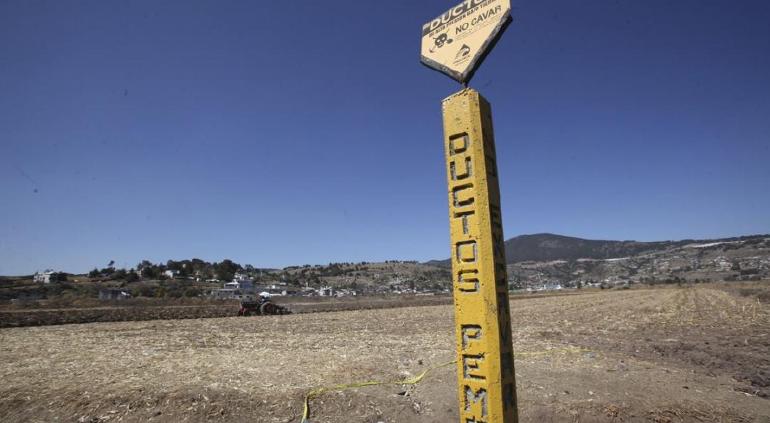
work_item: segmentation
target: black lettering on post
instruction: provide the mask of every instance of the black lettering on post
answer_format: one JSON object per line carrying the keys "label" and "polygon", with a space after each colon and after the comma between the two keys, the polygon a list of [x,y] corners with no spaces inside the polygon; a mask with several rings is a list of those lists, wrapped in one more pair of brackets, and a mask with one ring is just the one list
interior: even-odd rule
{"label": "black lettering on post", "polygon": [[512,348],[512,343],[510,325],[510,315],[508,299],[506,292],[497,292],[498,311],[499,329],[501,337],[501,351],[510,351]]}
{"label": "black lettering on post", "polygon": [[461,325],[462,349],[466,351],[470,343],[471,342],[476,342],[482,340],[482,327],[479,325],[469,324]]}
{"label": "black lettering on post", "polygon": [[453,188],[452,191],[453,207],[463,207],[473,205],[475,199],[473,191],[473,184],[465,184]]}
{"label": "black lettering on post", "polygon": [[480,367],[484,360],[484,354],[476,355],[465,355],[465,353],[462,357],[463,372],[463,376],[466,380],[473,381],[483,381],[487,378],[482,374],[480,374]]}
{"label": "black lettering on post", "polygon": [[455,155],[467,151],[470,146],[470,139],[467,133],[459,133],[461,134],[456,134],[449,137],[449,155]]}
{"label": "black lettering on post", "polygon": [[[458,272],[457,278],[458,290],[465,292],[479,292],[479,279],[474,275],[478,275],[478,270],[474,269],[465,269]],[[470,275],[472,276],[465,276]]]}
{"label": "black lettering on post", "polygon": [[453,159],[450,162],[450,176],[453,181],[457,181],[469,178],[472,176],[472,163],[470,157],[465,157],[465,160],[461,160],[459,163],[464,165],[464,169],[463,173],[458,173],[457,168],[457,161]]}
{"label": "black lettering on post", "polygon": [[469,241],[464,241],[456,243],[456,258],[458,262],[463,263],[475,263],[477,260],[477,243],[474,239]]}
{"label": "black lettering on post", "polygon": [[486,389],[482,388],[475,392],[471,387],[466,385],[464,388],[464,398],[465,396],[464,406],[465,412],[470,411],[473,404],[480,403],[481,407],[481,417],[484,418],[488,415],[487,393]]}
{"label": "black lettering on post", "polygon": [[470,235],[470,227],[469,220],[470,216],[474,215],[475,211],[471,210],[469,211],[454,212],[454,218],[461,218],[462,222],[463,235]]}
{"label": "black lettering on post", "polygon": [[505,259],[504,240],[502,230],[502,221],[499,206],[490,202],[490,218],[492,233],[492,242],[494,254],[496,258]]}

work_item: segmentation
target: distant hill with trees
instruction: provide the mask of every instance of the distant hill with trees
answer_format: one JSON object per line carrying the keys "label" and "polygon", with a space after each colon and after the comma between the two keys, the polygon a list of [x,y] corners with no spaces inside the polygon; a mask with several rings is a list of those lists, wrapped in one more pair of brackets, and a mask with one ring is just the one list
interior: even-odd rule
{"label": "distant hill with trees", "polygon": [[[701,240],[685,239],[687,240],[646,242],[632,241],[592,240],[547,233],[524,235],[515,237],[505,241],[506,263],[515,263],[529,261],[542,261],[588,259],[608,259],[628,257],[640,254],[656,252],[695,243],[710,243],[740,241],[763,238],[769,235],[756,235],[728,238]],[[449,266],[449,259],[429,261],[425,264]]]}

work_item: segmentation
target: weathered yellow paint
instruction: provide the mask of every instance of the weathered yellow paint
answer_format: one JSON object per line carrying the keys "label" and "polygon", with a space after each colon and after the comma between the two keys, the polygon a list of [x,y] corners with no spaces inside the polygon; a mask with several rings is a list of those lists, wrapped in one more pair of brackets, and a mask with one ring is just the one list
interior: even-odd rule
{"label": "weathered yellow paint", "polygon": [[509,305],[496,159],[490,104],[473,89],[465,89],[443,100],[444,137],[448,183],[453,281],[457,346],[457,359],[460,423],[512,423],[518,421]]}

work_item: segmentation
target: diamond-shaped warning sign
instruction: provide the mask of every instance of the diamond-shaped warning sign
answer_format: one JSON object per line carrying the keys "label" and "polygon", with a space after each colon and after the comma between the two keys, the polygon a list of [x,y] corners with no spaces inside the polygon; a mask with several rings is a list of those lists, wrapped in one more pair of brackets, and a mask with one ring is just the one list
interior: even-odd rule
{"label": "diamond-shaped warning sign", "polygon": [[427,66],[445,74],[462,83],[467,83],[486,55],[492,48],[511,20],[510,13],[510,0],[466,0],[424,25],[422,35],[421,62]]}

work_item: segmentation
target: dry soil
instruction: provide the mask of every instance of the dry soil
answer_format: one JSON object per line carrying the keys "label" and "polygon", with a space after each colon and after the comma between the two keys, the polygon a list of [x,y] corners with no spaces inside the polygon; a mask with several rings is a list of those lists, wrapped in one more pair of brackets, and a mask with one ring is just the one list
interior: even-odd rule
{"label": "dry soil", "polygon": [[[79,422],[155,421],[299,422],[305,393],[314,387],[373,380],[400,380],[454,358],[452,306],[435,306],[266,317],[226,318],[106,323],[0,329],[0,421]],[[523,422],[770,422],[768,375],[770,371],[770,306],[754,297],[736,295],[713,287],[628,290],[519,300],[511,302],[520,415]],[[311,422],[457,422],[454,367],[443,367],[431,373],[417,386],[386,385],[323,394],[311,402]]]}

